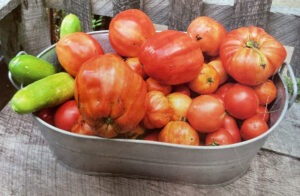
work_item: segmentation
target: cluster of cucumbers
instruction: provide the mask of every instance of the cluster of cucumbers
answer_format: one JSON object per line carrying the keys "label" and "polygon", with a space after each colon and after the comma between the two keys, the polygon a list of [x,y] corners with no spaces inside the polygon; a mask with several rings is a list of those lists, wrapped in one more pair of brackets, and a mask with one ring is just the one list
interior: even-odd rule
{"label": "cluster of cucumbers", "polygon": [[[73,77],[66,72],[58,72],[54,65],[40,58],[27,54],[22,54],[14,57],[9,63],[9,70],[14,81],[18,83],[22,88],[17,91],[10,101],[11,108],[17,113],[22,114],[31,113],[39,110],[43,108],[52,107],[56,106],[72,98],[74,95],[75,82]],[[81,23],[78,17],[73,14],[68,14],[63,20],[60,27],[60,37],[76,32],[81,32]]]}

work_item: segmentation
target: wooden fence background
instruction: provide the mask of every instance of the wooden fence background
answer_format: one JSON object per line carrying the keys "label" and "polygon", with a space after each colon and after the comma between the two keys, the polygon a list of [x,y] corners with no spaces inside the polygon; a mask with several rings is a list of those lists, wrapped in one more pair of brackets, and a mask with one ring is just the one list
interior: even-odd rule
{"label": "wooden fence background", "polygon": [[91,20],[93,14],[108,16],[113,16],[122,10],[130,8],[137,8],[142,10],[147,13],[155,24],[165,25],[170,29],[175,29],[185,31],[191,20],[198,16],[203,15],[210,16],[223,24],[228,31],[241,26],[253,25],[262,27],[269,33],[288,47],[291,55],[289,60],[295,71],[297,76],[300,76],[300,69],[298,68],[300,60],[300,0],[288,0],[284,1],[276,0],[222,0],[218,1],[214,0],[37,0],[33,1],[25,0],[6,0],[0,2],[0,51],[7,61],[20,50],[24,50],[31,54],[36,55],[51,44],[51,40],[49,24],[49,8],[59,9],[78,15],[82,22],[84,31],[92,31],[92,25]]}

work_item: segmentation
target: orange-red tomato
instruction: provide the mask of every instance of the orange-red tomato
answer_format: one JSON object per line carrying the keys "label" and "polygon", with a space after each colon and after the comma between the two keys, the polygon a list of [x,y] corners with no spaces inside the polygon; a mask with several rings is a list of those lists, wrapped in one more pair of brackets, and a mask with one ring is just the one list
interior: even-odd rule
{"label": "orange-red tomato", "polygon": [[205,145],[216,146],[224,145],[233,144],[234,142],[232,135],[225,129],[223,128],[219,128],[219,129],[211,133],[208,133],[206,136],[205,141]]}
{"label": "orange-red tomato", "polygon": [[171,107],[173,111],[173,114],[171,119],[175,121],[178,120],[185,120],[186,118],[187,112],[192,100],[190,97],[185,94],[178,92],[174,92],[169,94],[168,93],[167,98]]}
{"label": "orange-red tomato", "polygon": [[255,115],[253,116],[257,116],[263,119],[267,122],[269,121],[270,115],[270,114],[267,107],[265,106],[260,105],[257,109],[257,111]]}
{"label": "orange-red tomato", "polygon": [[263,119],[259,117],[255,116],[250,118],[249,118],[243,121],[242,125],[240,130],[242,139],[247,140],[254,138],[266,132],[269,128],[268,124],[266,123],[264,119]]}
{"label": "orange-red tomato", "polygon": [[273,81],[272,80],[268,80],[257,86],[253,87],[255,91],[258,96],[260,105],[265,105],[269,104],[273,101],[274,101],[277,95],[277,89]]}
{"label": "orange-red tomato", "polygon": [[197,77],[191,81],[189,83],[189,88],[195,92],[199,94],[210,94],[216,91],[219,85],[219,81],[220,77],[218,73],[212,65],[204,63]]}
{"label": "orange-red tomato", "polygon": [[192,102],[188,110],[187,115],[187,119],[189,123],[190,123],[192,127],[201,133],[207,133],[215,131],[220,128],[221,128],[225,114],[225,109],[223,104],[219,99],[214,97],[210,95],[200,95],[192,100]]}
{"label": "orange-red tomato", "polygon": [[148,129],[161,128],[167,124],[171,119],[173,115],[173,111],[171,107],[170,106],[168,99],[166,97],[162,92],[158,91],[151,91],[149,92],[148,92],[145,99],[145,103],[146,113],[143,119],[143,126]]}
{"label": "orange-red tomato", "polygon": [[169,94],[172,90],[172,86],[171,85],[163,84],[159,82],[151,77],[150,77],[146,79],[147,89],[148,93],[150,91],[160,91],[165,95]]}
{"label": "orange-red tomato", "polygon": [[171,121],[160,131],[159,136],[159,141],[164,142],[176,144],[192,145],[196,146],[200,145],[199,136],[196,130],[191,127],[187,122],[183,121]]}
{"label": "orange-red tomato", "polygon": [[215,59],[211,61],[210,61],[207,63],[214,67],[217,72],[218,72],[219,76],[219,85],[220,85],[226,82],[228,78],[228,75],[223,65],[221,60],[219,58]]}
{"label": "orange-red tomato", "polygon": [[151,20],[145,13],[140,10],[136,9],[128,9],[121,12],[114,16],[110,23],[109,28],[109,40],[112,47],[116,52],[122,56],[129,57],[137,57],[141,46],[147,39],[155,34],[155,28]]}
{"label": "orange-red tomato", "polygon": [[222,24],[212,18],[205,16],[200,16],[196,18],[188,25],[187,32],[191,38],[193,38],[199,45],[201,49],[206,55],[211,56],[217,56],[219,53],[219,48],[221,43],[225,37],[226,35],[226,30]]}
{"label": "orange-red tomato", "polygon": [[240,84],[236,83],[238,84],[235,84],[229,89],[225,95],[224,99],[224,103],[226,111],[231,115],[236,118],[241,119],[245,119],[250,117],[256,114],[257,109],[259,105],[259,101],[257,96],[253,88]]}
{"label": "orange-red tomato", "polygon": [[125,59],[126,64],[134,71],[137,73],[144,79],[147,77],[141,64],[138,58],[136,57],[129,57]]}
{"label": "orange-red tomato", "polygon": [[229,32],[220,47],[220,57],[223,63],[225,69],[227,73],[231,76],[237,81],[243,84],[255,86],[265,82],[268,78],[276,73],[283,63],[285,59],[287,54],[285,49],[282,44],[273,37],[267,33],[261,28],[253,26],[248,26],[246,27],[241,27],[233,30]]}
{"label": "orange-red tomato", "polygon": [[202,52],[199,48],[196,42],[191,39],[186,33],[178,31],[172,30],[166,30],[158,33],[146,40],[142,47],[139,55],[139,59],[142,64],[147,75],[162,83],[171,85],[175,85],[185,83],[190,81],[195,78],[198,74],[202,66],[204,59]]}
{"label": "orange-red tomato", "polygon": [[84,62],[95,56],[102,54],[104,54],[104,52],[99,42],[94,38],[90,35],[87,34],[83,32],[76,32],[65,36],[58,41],[56,45],[56,51],[58,59],[62,67],[70,74],[75,77],[79,71],[79,70]]}
{"label": "orange-red tomato", "polygon": [[104,137],[115,137],[120,134],[123,134],[135,128],[140,123],[144,116],[146,111],[145,106],[145,102],[147,90],[145,82],[140,75],[137,74],[129,68],[121,57],[115,54],[104,54],[91,59],[83,64],[75,80],[75,98],[78,104],[79,110],[84,121],[92,127],[97,135]]}
{"label": "orange-red tomato", "polygon": [[225,95],[228,91],[235,83],[229,82],[226,83],[220,86],[219,87],[216,91],[215,94],[217,94],[224,100]]}
{"label": "orange-red tomato", "polygon": [[236,143],[241,142],[241,137],[239,128],[235,118],[234,118],[231,116],[227,114],[226,114],[224,118],[223,124],[222,127],[223,128],[231,134],[233,141],[233,143]]}

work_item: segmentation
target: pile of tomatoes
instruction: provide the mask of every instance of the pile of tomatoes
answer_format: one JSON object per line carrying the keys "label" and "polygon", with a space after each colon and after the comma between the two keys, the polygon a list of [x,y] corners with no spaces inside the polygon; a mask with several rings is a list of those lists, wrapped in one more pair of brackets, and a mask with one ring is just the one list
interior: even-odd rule
{"label": "pile of tomatoes", "polygon": [[75,78],[75,91],[74,100],[69,100],[57,108],[50,108],[39,111],[37,115],[51,124],[65,130],[81,134],[94,135],[110,138],[134,138],[179,144],[192,145],[227,145],[255,138],[268,130],[269,113],[268,106],[276,99],[277,89],[271,78],[279,69],[286,57],[286,52],[281,43],[276,40],[262,29],[254,26],[243,27],[227,32],[223,25],[211,18],[204,16],[199,16],[192,21],[185,32],[173,30],[167,30],[156,32],[153,24],[149,17],[142,11],[134,9],[130,9],[119,13],[112,20],[109,27],[109,42],[116,53],[105,54],[100,43],[91,36],[82,32],[73,33],[60,39],[56,46],[57,56],[62,67]]}

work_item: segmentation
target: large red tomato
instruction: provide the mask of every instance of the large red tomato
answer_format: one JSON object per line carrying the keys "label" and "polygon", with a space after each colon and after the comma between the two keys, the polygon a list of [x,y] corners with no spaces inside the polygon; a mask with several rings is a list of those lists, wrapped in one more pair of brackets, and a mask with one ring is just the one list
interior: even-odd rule
{"label": "large red tomato", "polygon": [[205,16],[200,16],[196,18],[188,25],[187,32],[188,33],[190,37],[197,41],[202,51],[209,56],[217,56],[219,53],[219,48],[221,43],[225,37],[226,35],[226,30],[222,24],[215,20],[209,17]]}
{"label": "large red tomato", "polygon": [[225,109],[223,104],[219,99],[214,97],[210,95],[201,95],[193,99],[188,110],[187,115],[187,119],[193,128],[202,133],[207,133],[215,131],[221,127],[222,125],[225,114]]}
{"label": "large red tomato", "polygon": [[109,40],[111,45],[114,50],[122,56],[131,57],[137,57],[140,50],[141,45],[150,37],[155,34],[155,28],[151,20],[145,13],[140,10],[136,9],[129,9],[124,11],[123,11],[118,14],[114,16],[110,23],[109,28]]}
{"label": "large red tomato", "polygon": [[90,35],[87,34],[83,32],[76,32],[65,36],[58,41],[56,45],[56,51],[58,59],[63,68],[70,74],[73,76],[76,76],[82,64],[89,59],[94,56],[96,56],[100,54],[104,54],[104,52],[99,42],[94,38]]}
{"label": "large red tomato", "polygon": [[167,124],[171,119],[173,115],[173,111],[165,95],[160,91],[149,91],[146,96],[145,102],[146,106],[146,113],[144,117],[143,122],[144,127],[148,129],[161,128]]}
{"label": "large red tomato", "polygon": [[159,141],[164,142],[176,144],[192,145],[196,146],[200,145],[199,136],[196,130],[191,127],[187,122],[183,121],[171,121],[160,131],[159,136]]}
{"label": "large red tomato", "polygon": [[204,59],[202,52],[199,48],[196,42],[191,39],[186,33],[173,30],[167,30],[160,32],[151,37],[142,45],[140,54],[139,55],[139,59],[142,64],[147,75],[162,83],[167,84],[174,85],[183,83],[188,82],[195,78],[198,74],[202,66]]}
{"label": "large red tomato", "polygon": [[240,119],[245,119],[255,115],[259,105],[259,101],[258,97],[253,89],[250,87],[240,84],[236,83],[238,84],[235,84],[229,89],[225,95],[224,100],[225,107],[226,111],[234,117]]}
{"label": "large red tomato", "polygon": [[254,26],[250,26],[248,27],[242,27],[231,31],[227,35],[220,48],[220,57],[227,72],[230,75],[236,80],[241,83],[248,85],[257,85],[262,83],[265,81],[271,76],[276,73],[281,66],[285,59],[287,54],[285,49],[282,44],[262,29]]}
{"label": "large red tomato", "polygon": [[58,107],[54,115],[54,124],[55,126],[64,130],[70,131],[73,126],[77,121],[78,120],[80,115],[79,110],[77,106],[77,104],[75,100],[69,100],[67,101]]}
{"label": "large red tomato", "polygon": [[97,135],[104,137],[113,137],[130,131],[136,127],[144,117],[145,113],[146,85],[142,77],[133,71],[128,67],[120,56],[113,54],[104,54],[91,59],[82,65],[82,68],[78,74],[75,81],[75,98],[78,104],[79,109],[83,119],[87,123],[93,128]]}

